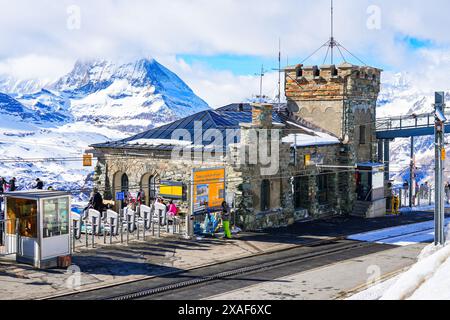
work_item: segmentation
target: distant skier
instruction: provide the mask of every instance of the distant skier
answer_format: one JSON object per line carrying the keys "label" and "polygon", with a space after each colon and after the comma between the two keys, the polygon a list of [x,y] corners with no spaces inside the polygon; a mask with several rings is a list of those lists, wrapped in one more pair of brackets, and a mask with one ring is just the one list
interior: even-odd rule
{"label": "distant skier", "polygon": [[42,190],[43,190],[44,186],[44,184],[38,177],[36,180],[36,184],[33,188],[33,189]]}
{"label": "distant skier", "polygon": [[10,192],[13,192],[17,190],[16,181],[17,181],[15,177],[13,177],[9,182],[9,188]]}
{"label": "distant skier", "polygon": [[6,182],[4,178],[2,178],[4,177],[0,178],[0,193],[4,193],[5,191]]}

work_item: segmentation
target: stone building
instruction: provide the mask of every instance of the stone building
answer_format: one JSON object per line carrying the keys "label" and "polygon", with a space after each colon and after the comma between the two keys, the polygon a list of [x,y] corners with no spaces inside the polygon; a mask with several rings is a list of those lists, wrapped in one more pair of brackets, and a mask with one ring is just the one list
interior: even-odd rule
{"label": "stone building", "polygon": [[325,65],[320,67],[299,65],[286,68],[286,87],[285,91],[289,109],[298,117],[306,120],[320,127],[325,128],[349,144],[355,156],[354,161],[359,162],[376,161],[377,144],[375,128],[377,99],[380,91],[381,75],[381,70],[376,68],[355,66],[347,63],[338,66],[332,65]]}
{"label": "stone building", "polygon": [[[232,198],[237,217],[237,224],[246,230],[254,230],[288,225],[300,220],[352,213],[355,203],[355,172],[349,168],[360,162],[369,162],[376,159],[375,129],[372,124],[376,116],[376,102],[380,86],[380,70],[343,64],[339,66],[305,67],[301,65],[286,68],[286,90],[287,104],[273,106],[269,104],[234,104],[214,110],[208,110],[123,140],[93,145],[98,161],[96,170],[95,183],[104,193],[106,199],[113,199],[117,191],[144,189],[148,195],[147,201],[153,200],[159,192],[158,187],[161,181],[174,181],[188,185],[192,182],[192,169],[222,167],[226,170],[226,199]],[[189,200],[181,203],[184,211],[189,211]],[[187,199],[190,199],[190,188],[187,188]]]}

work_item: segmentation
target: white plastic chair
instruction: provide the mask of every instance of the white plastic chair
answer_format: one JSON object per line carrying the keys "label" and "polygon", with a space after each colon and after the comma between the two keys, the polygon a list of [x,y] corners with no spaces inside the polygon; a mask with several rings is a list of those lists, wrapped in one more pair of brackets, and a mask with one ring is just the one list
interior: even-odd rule
{"label": "white plastic chair", "polygon": [[79,240],[81,237],[81,221],[82,219],[80,214],[73,212],[71,212],[70,219],[70,225],[73,230],[73,235],[75,239]]}
{"label": "white plastic chair", "polygon": [[112,210],[108,209],[105,216],[104,228],[106,232],[110,233],[111,231],[113,234],[113,236],[117,236],[119,233],[119,214]]}
{"label": "white plastic chair", "polygon": [[101,213],[98,211],[93,209],[89,209],[88,212],[87,220],[88,224],[86,227],[86,231],[88,230],[88,226],[90,226],[90,230],[92,234],[93,233],[97,235],[99,235],[101,231]]}

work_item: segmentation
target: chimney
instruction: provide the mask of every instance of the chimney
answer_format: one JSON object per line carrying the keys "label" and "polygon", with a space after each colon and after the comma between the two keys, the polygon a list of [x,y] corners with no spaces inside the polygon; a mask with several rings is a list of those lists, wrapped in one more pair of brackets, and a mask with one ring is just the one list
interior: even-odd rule
{"label": "chimney", "polygon": [[273,108],[272,104],[256,103],[252,105],[252,125],[253,127],[262,128],[271,128],[273,125],[272,120],[272,116]]}

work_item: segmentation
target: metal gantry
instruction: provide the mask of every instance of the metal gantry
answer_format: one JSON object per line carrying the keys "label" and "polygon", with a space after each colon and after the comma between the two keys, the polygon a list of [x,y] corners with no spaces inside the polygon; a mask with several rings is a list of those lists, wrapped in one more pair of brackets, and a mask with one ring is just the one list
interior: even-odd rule
{"label": "metal gantry", "polygon": [[413,198],[415,184],[414,179],[415,174],[414,145],[415,137],[435,135],[435,245],[443,245],[445,242],[445,207],[444,184],[444,162],[446,153],[445,148],[445,131],[450,132],[450,124],[446,121],[450,116],[450,112],[445,111],[445,92],[436,92],[435,96],[434,113],[417,114],[379,119],[376,120],[376,134],[378,141],[378,159],[383,160],[386,166],[386,180],[389,180],[389,173],[390,153],[389,146],[391,141],[397,138],[411,138],[410,156],[411,156],[409,191],[410,195],[409,204],[410,208],[414,205]]}

